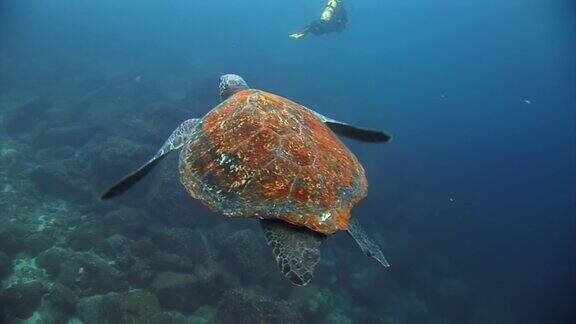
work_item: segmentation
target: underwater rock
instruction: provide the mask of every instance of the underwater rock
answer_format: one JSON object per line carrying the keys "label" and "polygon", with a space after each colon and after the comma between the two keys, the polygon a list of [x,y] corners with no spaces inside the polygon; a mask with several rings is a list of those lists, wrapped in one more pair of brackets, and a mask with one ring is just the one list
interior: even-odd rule
{"label": "underwater rock", "polygon": [[160,272],[156,277],[152,284],[152,288],[159,291],[173,289],[179,289],[193,283],[197,281],[196,277],[190,274],[169,272]]}
{"label": "underwater rock", "polygon": [[201,286],[199,290],[204,298],[205,302],[216,303],[224,292],[238,285],[237,279],[219,267],[217,263],[213,261],[210,261],[196,266],[194,274],[198,277]]}
{"label": "underwater rock", "polygon": [[46,163],[38,166],[30,170],[28,176],[41,191],[46,194],[57,197],[69,197],[80,200],[87,200],[91,195],[91,187],[86,178],[86,174],[82,174],[81,170],[74,166],[75,162],[64,160]]}
{"label": "underwater rock", "polygon": [[185,188],[181,185],[177,175],[178,155],[174,154],[167,157],[160,167],[157,175],[151,184],[147,193],[147,205],[152,215],[156,218],[158,223],[174,226],[193,228],[198,224],[198,209],[193,208],[195,203],[190,197]]}
{"label": "underwater rock", "polygon": [[159,271],[170,271],[189,272],[193,270],[195,265],[191,258],[178,254],[177,254],[158,251],[153,253],[150,257],[150,263],[154,270]]}
{"label": "underwater rock", "polygon": [[175,311],[166,311],[164,313],[169,323],[174,324],[181,324],[179,323],[186,324],[190,324],[195,323],[191,321],[191,318],[179,312]]}
{"label": "underwater rock", "polygon": [[74,250],[85,251],[98,247],[102,245],[104,240],[107,236],[107,231],[104,225],[100,222],[96,220],[87,220],[79,225],[70,235],[68,239],[68,243]]}
{"label": "underwater rock", "polygon": [[102,221],[111,233],[118,233],[130,238],[138,238],[146,234],[146,228],[150,222],[150,215],[144,210],[121,206],[121,207],[113,210],[103,216]]}
{"label": "underwater rock", "polygon": [[12,270],[13,270],[9,277],[6,278],[2,283],[5,288],[37,281],[46,286],[50,286],[50,281],[45,271],[37,266],[35,258],[23,257],[15,258],[12,262],[13,265]]}
{"label": "underwater rock", "polygon": [[1,251],[0,252],[0,280],[4,279],[6,277],[10,274],[12,273],[12,261],[9,256],[5,253]]}
{"label": "underwater rock", "polygon": [[39,322],[43,324],[53,324],[66,323],[70,315],[64,312],[60,309],[56,307],[49,302],[42,300],[40,307],[36,311],[31,318],[26,321],[28,322],[37,323]]}
{"label": "underwater rock", "polygon": [[95,292],[120,291],[126,290],[128,287],[128,283],[124,280],[122,272],[119,271],[99,256],[91,253],[83,253],[80,272],[79,284],[87,294]]}
{"label": "underwater rock", "polygon": [[142,238],[137,240],[133,240],[121,235],[113,235],[106,239],[102,252],[110,259],[114,260],[115,267],[122,271],[125,278],[135,287],[146,287],[151,282],[155,275],[155,271],[151,264],[154,254],[158,252],[158,248],[147,238]]}
{"label": "underwater rock", "polygon": [[108,183],[113,181],[123,173],[117,170],[130,170],[140,161],[146,160],[150,152],[154,150],[151,147],[143,145],[135,141],[119,136],[109,136],[102,142],[95,143],[92,141],[88,144],[84,146],[83,151],[86,156],[93,162],[93,170],[98,173],[98,179],[104,183]]}
{"label": "underwater rock", "polygon": [[145,237],[131,242],[131,250],[134,254],[135,255],[140,257],[147,258],[153,253],[159,249],[152,242],[149,238]]}
{"label": "underwater rock", "polygon": [[151,285],[151,288],[161,300],[163,306],[172,309],[180,310],[186,312],[192,312],[195,307],[193,302],[197,296],[195,293],[196,289],[195,286],[198,281],[196,277],[190,274],[169,272],[160,272],[154,279]]}
{"label": "underwater rock", "polygon": [[75,252],[71,250],[58,247],[53,247],[37,255],[37,261],[38,265],[43,268],[51,275],[56,276],[60,271],[62,263],[70,260],[74,260],[76,256]]}
{"label": "underwater rock", "polygon": [[313,285],[308,285],[302,289],[291,290],[290,301],[300,309],[304,317],[308,320],[315,323],[340,323],[328,320],[328,318],[331,314],[346,308],[347,305],[351,304],[349,300],[344,300],[344,296],[330,289],[312,284]]}
{"label": "underwater rock", "polygon": [[[348,269],[349,275],[341,279],[341,281],[348,289],[351,298],[355,300],[362,300],[371,307],[376,308],[386,307],[386,298],[379,297],[388,293],[394,289],[399,289],[396,282],[390,276],[383,272],[381,268],[373,264],[369,266],[362,265],[359,261],[348,265]],[[383,292],[381,287],[388,287],[389,291]]]}
{"label": "underwater rock", "polygon": [[156,324],[169,323],[167,316],[162,313],[158,299],[154,294],[143,290],[132,290],[123,294],[111,293],[83,298],[78,302],[77,309],[79,315],[85,324],[116,323],[139,324]]}
{"label": "underwater rock", "polygon": [[77,312],[85,324],[116,323],[122,323],[122,301],[120,296],[116,293],[107,293],[109,294],[82,298],[77,302]]}
{"label": "underwater rock", "polygon": [[135,241],[128,238],[120,234],[114,234],[103,240],[102,244],[102,250],[106,251],[107,255],[117,256],[118,255],[131,255],[131,246]]}
{"label": "underwater rock", "polygon": [[202,266],[197,266],[194,274],[169,272],[160,272],[154,279],[151,285],[151,289],[159,298],[163,306],[167,308],[181,311],[186,313],[190,313],[203,304],[210,303],[216,303],[222,293],[231,287],[231,280],[216,270],[215,266],[211,265],[204,265]]}
{"label": "underwater rock", "polygon": [[276,266],[273,262],[266,248],[266,244],[261,234],[251,229],[242,229],[222,238],[221,252],[229,268],[237,269],[238,274],[249,283],[257,284],[266,278],[272,270],[276,273]]}
{"label": "underwater rock", "polygon": [[39,307],[42,296],[48,291],[40,281],[31,281],[29,282],[17,283],[3,290],[0,295],[0,305],[5,305],[7,310],[6,316],[9,318],[16,318],[25,319],[31,316],[34,311]]}
{"label": "underwater rock", "polygon": [[165,317],[162,312],[158,298],[150,292],[142,290],[132,290],[122,295],[125,313],[124,319],[125,323],[161,323],[166,321]]}
{"label": "underwater rock", "polygon": [[116,234],[105,239],[102,245],[101,251],[105,254],[105,256],[114,261],[115,266],[120,270],[124,271],[129,269],[132,264],[134,263],[136,258],[132,255],[131,246],[134,241],[129,239],[124,236]]}
{"label": "underwater rock", "polygon": [[15,255],[23,250],[23,243],[21,238],[27,236],[31,231],[31,227],[28,225],[18,221],[10,221],[7,219],[2,219],[0,222],[0,246],[2,249],[2,251],[9,255]]}
{"label": "underwater rock", "polygon": [[79,298],[70,289],[63,285],[58,283],[54,283],[47,294],[42,299],[41,305],[38,311],[40,318],[42,319],[42,323],[51,324],[65,323],[75,312],[76,304]]}
{"label": "underwater rock", "polygon": [[234,323],[298,323],[302,322],[301,316],[297,311],[297,307],[286,301],[277,299],[273,299],[265,294],[250,289],[236,288],[226,292],[218,304],[217,311],[217,322],[223,324]]}
{"label": "underwater rock", "polygon": [[170,324],[209,324],[216,323],[215,318],[216,314],[216,310],[213,306],[205,305],[197,308],[192,315],[186,315],[176,311],[168,311],[164,312],[166,318]]}
{"label": "underwater rock", "polygon": [[52,304],[58,307],[66,310],[70,312],[74,311],[78,298],[74,292],[67,287],[57,282],[52,285],[48,294],[44,296],[44,300],[48,301]]}
{"label": "underwater rock", "polygon": [[131,266],[127,272],[127,278],[132,285],[136,287],[144,287],[148,286],[154,277],[156,273],[152,269],[148,261],[140,259],[137,259]]}
{"label": "underwater rock", "polygon": [[32,255],[35,255],[53,246],[56,241],[56,238],[53,233],[49,233],[48,231],[39,232],[33,233],[29,235],[25,238],[23,242],[24,250]]}
{"label": "underwater rock", "polygon": [[208,251],[208,247],[204,238],[199,232],[189,228],[179,227],[158,227],[149,231],[149,236],[155,244],[164,250],[173,252],[191,259],[196,263],[201,263],[206,261],[209,255]]}
{"label": "underwater rock", "polygon": [[71,250],[58,247],[53,247],[41,253],[38,257],[38,265],[43,268],[59,282],[74,290],[80,291],[82,295],[90,295],[96,293],[115,291],[122,291],[128,288],[128,284],[123,277],[123,273],[119,271],[99,256],[89,252],[76,252]]}
{"label": "underwater rock", "polygon": [[18,241],[16,236],[11,233],[5,229],[0,228],[0,245],[3,249],[11,254],[14,254],[20,250],[21,246],[21,242]]}
{"label": "underwater rock", "polygon": [[192,315],[189,320],[190,323],[201,324],[205,324],[214,323],[215,321],[216,314],[217,312],[215,307],[210,306],[206,305],[207,306],[202,306],[197,308],[195,312]]}

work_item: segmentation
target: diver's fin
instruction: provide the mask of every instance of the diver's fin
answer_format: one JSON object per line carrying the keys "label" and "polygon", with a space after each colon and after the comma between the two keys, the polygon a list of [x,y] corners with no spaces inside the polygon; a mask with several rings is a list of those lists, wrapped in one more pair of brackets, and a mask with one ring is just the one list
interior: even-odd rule
{"label": "diver's fin", "polygon": [[305,32],[297,32],[290,34],[289,37],[295,39],[299,39],[303,38],[306,34]]}
{"label": "diver's fin", "polygon": [[355,126],[326,117],[318,113],[313,111],[333,132],[339,135],[343,136],[360,141],[367,142],[388,142],[392,137],[391,135],[385,132],[377,130]]}
{"label": "diver's fin", "polygon": [[355,241],[361,249],[363,253],[379,262],[382,266],[386,267],[390,266],[388,262],[384,256],[380,248],[364,231],[357,220],[355,218],[351,218],[349,224],[347,232]]}
{"label": "diver's fin", "polygon": [[274,257],[282,273],[288,279],[295,285],[304,286],[312,279],[315,267],[319,261],[320,257],[320,249],[321,245],[325,239],[327,235],[315,232],[307,228],[297,226],[278,220],[262,219],[260,223],[265,234],[267,242],[271,249]]}
{"label": "diver's fin", "polygon": [[308,34],[310,27],[311,26],[307,26],[302,29],[289,35],[290,38],[296,39],[300,39],[304,37]]}
{"label": "diver's fin", "polygon": [[179,126],[173,132],[158,151],[151,159],[136,170],[121,179],[115,184],[104,191],[100,198],[104,200],[110,199],[121,194],[126,191],[145,176],[169,153],[174,150],[178,149],[189,139],[195,128],[200,123],[200,119],[188,119]]}

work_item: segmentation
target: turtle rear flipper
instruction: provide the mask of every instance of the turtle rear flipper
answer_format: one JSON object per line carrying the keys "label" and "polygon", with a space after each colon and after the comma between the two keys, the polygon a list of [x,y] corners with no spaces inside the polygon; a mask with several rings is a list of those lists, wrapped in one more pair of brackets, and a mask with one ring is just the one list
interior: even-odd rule
{"label": "turtle rear flipper", "polygon": [[198,124],[200,123],[200,119],[188,119],[178,126],[158,151],[151,159],[136,170],[121,179],[115,184],[104,191],[100,198],[104,200],[110,199],[126,191],[145,176],[165,157],[172,151],[181,148],[184,143],[188,140]]}
{"label": "turtle rear flipper", "polygon": [[351,218],[349,224],[347,232],[355,241],[359,246],[364,254],[375,259],[377,261],[384,267],[388,267],[390,266],[388,262],[384,256],[380,248],[365,232],[362,228],[359,223],[355,218]]}
{"label": "turtle rear flipper", "polygon": [[270,247],[281,272],[295,285],[304,286],[312,279],[315,268],[320,258],[320,249],[321,245],[325,239],[326,235],[318,233],[306,228],[297,226],[278,220],[269,220],[263,219],[260,223],[265,234],[267,242]]}

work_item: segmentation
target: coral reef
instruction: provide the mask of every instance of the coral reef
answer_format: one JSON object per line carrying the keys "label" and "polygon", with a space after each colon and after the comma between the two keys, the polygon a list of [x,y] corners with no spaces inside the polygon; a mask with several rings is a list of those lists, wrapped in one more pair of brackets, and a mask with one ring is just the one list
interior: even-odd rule
{"label": "coral reef", "polygon": [[269,275],[277,275],[276,266],[271,258],[265,242],[260,234],[251,229],[243,229],[221,238],[221,243],[220,252],[228,268],[240,269],[239,275],[246,284],[253,285],[263,281],[267,281]]}
{"label": "coral reef", "polygon": [[43,296],[40,307],[37,312],[43,323],[64,323],[75,314],[76,310],[75,309],[78,298],[76,294],[68,288],[57,282],[53,284],[48,293]]}
{"label": "coral reef", "polygon": [[30,281],[28,282],[19,282],[3,290],[0,295],[0,304],[4,305],[7,309],[7,316],[16,318],[25,319],[31,316],[35,310],[39,307],[42,297],[46,292],[46,288],[40,281]]}
{"label": "coral reef", "polygon": [[198,225],[202,220],[198,217],[194,217],[192,210],[199,210],[193,206],[199,206],[199,203],[191,200],[185,188],[174,184],[179,182],[177,174],[178,157],[176,153],[166,159],[155,178],[146,195],[148,208],[152,214],[158,221],[168,225],[191,228]]}
{"label": "coral reef", "polygon": [[111,291],[120,291],[128,289],[128,282],[124,280],[124,274],[113,266],[107,261],[92,252],[76,252],[72,250],[58,247],[53,247],[41,253],[38,257],[38,265],[45,270],[59,282],[78,292],[81,295],[91,295],[97,293],[103,293]]}
{"label": "coral reef", "polygon": [[77,302],[77,311],[80,318],[87,324],[114,323],[123,323],[132,324],[141,323],[145,324],[168,323],[168,318],[162,311],[157,298],[152,293],[141,290],[134,290],[121,294],[111,293],[82,298]]}
{"label": "coral reef", "polygon": [[243,322],[244,323],[301,323],[302,319],[295,306],[284,300],[273,299],[265,294],[252,289],[238,288],[226,292],[218,304],[217,311],[217,321],[222,324]]}
{"label": "coral reef", "polygon": [[[208,264],[196,266],[194,273],[159,272],[156,276],[150,286],[151,290],[158,295],[164,307],[185,312],[192,312],[198,307],[205,303],[216,303],[226,289],[235,285],[234,281],[228,274],[218,270],[213,262],[206,263]],[[202,299],[196,298],[202,295]]]}
{"label": "coral reef", "polygon": [[5,253],[1,251],[0,252],[0,280],[4,279],[7,276],[12,273],[12,261],[10,257]]}

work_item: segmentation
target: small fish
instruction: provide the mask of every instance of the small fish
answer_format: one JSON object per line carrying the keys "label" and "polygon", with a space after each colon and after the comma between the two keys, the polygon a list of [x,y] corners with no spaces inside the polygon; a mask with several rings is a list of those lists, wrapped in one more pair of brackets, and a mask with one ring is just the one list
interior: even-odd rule
{"label": "small fish", "polygon": [[524,99],[524,103],[527,104],[531,104],[532,102],[532,101],[528,99]]}

